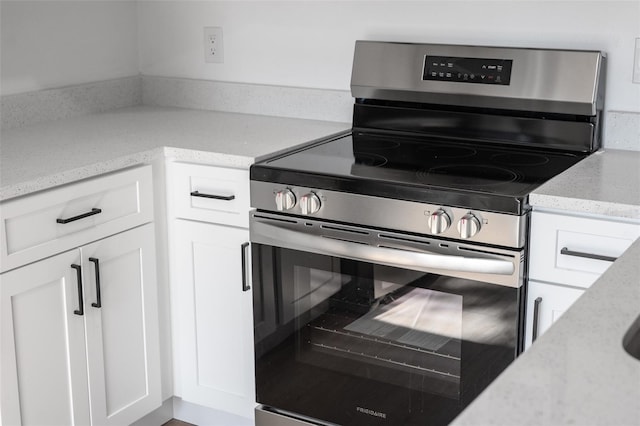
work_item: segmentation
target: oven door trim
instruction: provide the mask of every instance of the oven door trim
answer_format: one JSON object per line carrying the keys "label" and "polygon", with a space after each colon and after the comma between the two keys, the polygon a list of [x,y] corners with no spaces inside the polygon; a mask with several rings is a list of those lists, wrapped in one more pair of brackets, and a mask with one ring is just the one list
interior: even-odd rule
{"label": "oven door trim", "polygon": [[389,231],[281,215],[256,211],[252,211],[250,222],[250,236],[253,243],[367,262],[371,263],[475,280],[519,289],[523,284],[523,250],[510,250],[466,244]]}

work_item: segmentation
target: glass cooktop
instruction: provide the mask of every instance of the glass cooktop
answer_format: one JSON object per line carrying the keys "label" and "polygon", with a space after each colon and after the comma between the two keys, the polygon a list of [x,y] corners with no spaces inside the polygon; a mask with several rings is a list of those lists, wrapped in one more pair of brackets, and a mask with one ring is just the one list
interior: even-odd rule
{"label": "glass cooktop", "polygon": [[540,185],[584,158],[586,154],[536,150],[507,146],[486,145],[426,138],[370,133],[354,133],[318,145],[254,165],[251,174],[253,180],[268,181],[301,186],[326,189],[478,209],[485,209],[520,214],[530,192]]}

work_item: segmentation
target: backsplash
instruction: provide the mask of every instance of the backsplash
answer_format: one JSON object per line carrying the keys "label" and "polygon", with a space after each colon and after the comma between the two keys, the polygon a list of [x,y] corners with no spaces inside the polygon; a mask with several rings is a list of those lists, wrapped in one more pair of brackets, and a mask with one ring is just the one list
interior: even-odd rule
{"label": "backsplash", "polygon": [[[352,118],[353,99],[349,91],[286,87],[150,76],[134,76],[125,78],[28,93],[2,96],[0,100],[1,129],[5,130],[37,123],[104,111],[127,106],[142,105],[161,106],[200,109],[349,123]],[[607,111],[604,125],[604,148],[640,151],[640,112]]]}
{"label": "backsplash", "polygon": [[4,130],[38,123],[105,111],[111,109],[142,104],[141,76],[128,77],[73,86],[4,96],[0,97],[0,127]]}
{"label": "backsplash", "polygon": [[604,139],[604,146],[609,149],[615,149],[640,151],[640,113],[634,112],[608,111],[605,118]]}
{"label": "backsplash", "polygon": [[168,106],[285,117],[341,122],[351,122],[352,117],[353,99],[349,91],[301,88],[224,82],[166,77],[142,76],[143,105]]}

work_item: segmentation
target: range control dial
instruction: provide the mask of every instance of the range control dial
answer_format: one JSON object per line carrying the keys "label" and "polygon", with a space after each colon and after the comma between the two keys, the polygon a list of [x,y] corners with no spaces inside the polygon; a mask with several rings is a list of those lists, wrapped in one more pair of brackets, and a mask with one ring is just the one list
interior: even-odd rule
{"label": "range control dial", "polygon": [[300,205],[303,215],[307,215],[314,214],[320,210],[321,206],[321,202],[319,197],[315,193],[311,192],[301,197],[300,201]]}
{"label": "range control dial", "polygon": [[451,218],[444,209],[439,209],[429,215],[428,224],[431,234],[439,234],[444,232],[450,227],[451,223]]}
{"label": "range control dial", "polygon": [[480,230],[482,225],[480,219],[476,215],[471,212],[467,212],[458,222],[457,226],[459,234],[462,239],[467,239],[472,237],[477,234]]}
{"label": "range control dial", "polygon": [[289,189],[284,189],[276,192],[275,197],[276,207],[278,211],[284,211],[292,209],[296,204],[296,198],[294,193]]}

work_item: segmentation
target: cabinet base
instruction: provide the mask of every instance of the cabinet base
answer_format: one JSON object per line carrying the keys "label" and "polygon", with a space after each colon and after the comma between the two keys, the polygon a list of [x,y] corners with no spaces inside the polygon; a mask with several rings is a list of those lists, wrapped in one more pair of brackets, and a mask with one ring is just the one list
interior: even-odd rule
{"label": "cabinet base", "polygon": [[171,397],[164,401],[160,407],[134,423],[130,426],[158,426],[162,425],[171,419],[175,419],[197,425],[224,426],[254,426],[254,420],[235,415],[184,401],[180,398],[176,397]]}

